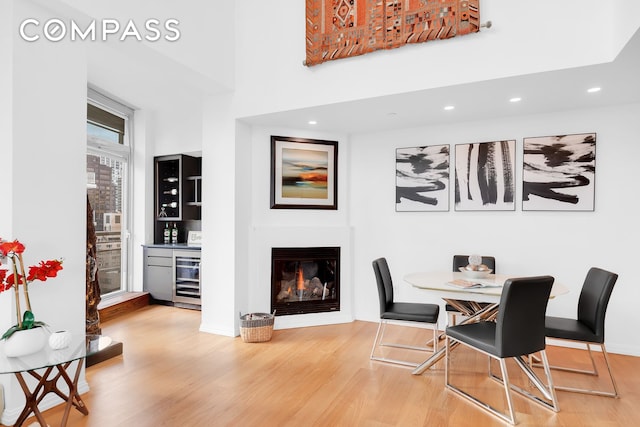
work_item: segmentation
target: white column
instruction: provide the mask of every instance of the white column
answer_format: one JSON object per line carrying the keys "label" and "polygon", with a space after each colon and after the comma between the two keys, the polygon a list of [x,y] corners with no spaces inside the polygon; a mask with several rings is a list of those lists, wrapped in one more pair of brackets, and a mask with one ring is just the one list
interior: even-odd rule
{"label": "white column", "polygon": [[[52,17],[47,12],[29,2],[3,0],[0,16],[0,32],[11,31],[8,36],[2,33],[0,51],[3,63],[0,85],[4,88],[10,85],[12,93],[8,100],[0,99],[0,111],[9,110],[8,126],[1,126],[1,132],[10,132],[2,135],[3,175],[5,185],[9,176],[9,189],[3,188],[2,193],[6,208],[10,210],[0,226],[5,238],[18,239],[26,245],[25,265],[34,265],[43,260],[64,257],[64,264],[59,276],[44,283],[35,281],[30,288],[30,298],[36,319],[44,321],[54,330],[68,330],[75,334],[85,334],[86,187],[86,95],[87,81],[85,44],[62,41],[55,44],[45,39],[30,43],[20,38],[16,30],[24,19],[37,18],[42,22]],[[24,397],[14,377],[6,376],[2,380],[5,387],[5,410],[1,420],[3,424],[12,424],[24,405]],[[42,401],[41,410],[60,402],[51,394]],[[0,326],[3,331],[15,322],[0,316]],[[2,294],[1,307],[12,306],[14,300],[7,300]],[[6,175],[5,164],[12,164],[13,170]],[[86,383],[82,377],[80,386],[86,388]],[[11,153],[8,158],[4,158],[5,152]],[[7,57],[9,66],[5,66]]]}

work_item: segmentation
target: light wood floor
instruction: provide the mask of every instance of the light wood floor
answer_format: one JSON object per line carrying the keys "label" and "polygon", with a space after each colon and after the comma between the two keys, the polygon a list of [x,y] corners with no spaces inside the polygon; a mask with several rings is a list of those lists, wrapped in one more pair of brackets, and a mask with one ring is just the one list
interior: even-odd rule
{"label": "light wood floor", "polygon": [[[378,324],[360,321],[348,324],[274,331],[273,339],[266,343],[245,343],[239,338],[222,337],[198,332],[200,312],[161,306],[150,306],[103,324],[103,332],[124,343],[124,355],[86,369],[91,390],[82,396],[91,413],[86,417],[73,409],[68,426],[115,426],[367,426],[500,426],[505,425],[444,388],[444,367],[443,361],[421,376],[411,375],[410,369],[369,361],[369,352]],[[519,426],[631,426],[640,423],[640,358],[613,354],[611,358],[622,397],[617,399],[558,392],[561,412],[554,413],[513,394]],[[460,346],[454,354],[455,383],[475,390],[498,404],[503,396],[497,383],[486,379],[486,358]],[[548,348],[551,361],[559,362],[586,355],[578,350]],[[63,410],[59,406],[44,413],[51,426],[58,425]],[[408,340],[429,336],[429,330],[411,328],[411,332],[401,334]],[[566,383],[566,374],[554,373],[556,383]],[[520,381],[514,370],[512,381]]]}

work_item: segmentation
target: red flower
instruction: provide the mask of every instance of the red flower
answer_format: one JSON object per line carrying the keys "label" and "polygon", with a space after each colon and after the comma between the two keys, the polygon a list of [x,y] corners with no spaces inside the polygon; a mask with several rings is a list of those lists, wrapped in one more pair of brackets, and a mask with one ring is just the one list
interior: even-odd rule
{"label": "red flower", "polygon": [[5,282],[5,278],[8,272],[7,270],[0,270],[0,293],[7,290],[11,289],[13,283],[11,282]]}
{"label": "red flower", "polygon": [[7,256],[10,252],[15,252],[13,253],[19,254],[23,253],[25,249],[25,246],[17,240],[12,241],[14,242],[4,242],[0,243],[0,252],[2,252],[3,256]]}
{"label": "red flower", "polygon": [[[6,282],[9,287],[15,284],[16,282],[15,283],[16,278],[14,274],[10,274],[7,278]],[[19,273],[17,276],[17,281],[18,285],[23,284],[22,277]]]}
{"label": "red flower", "polygon": [[[45,325],[43,322],[35,321],[29,298],[28,287],[28,283],[34,280],[46,281],[49,278],[56,277],[58,271],[62,270],[62,260],[55,260],[41,261],[38,265],[29,267],[29,272],[26,278],[24,277],[25,269],[22,255],[25,250],[25,246],[17,240],[10,242],[5,242],[0,237],[0,254],[9,258],[12,264],[13,268],[12,272],[8,270],[0,270],[0,293],[15,287],[15,294],[16,316],[17,324],[8,329],[0,339],[7,339],[15,332]],[[21,309],[18,285],[23,285],[23,294],[26,305],[26,309],[23,314]]]}
{"label": "red flower", "polygon": [[[7,276],[8,270],[0,270],[0,292],[2,292],[11,289],[15,284],[15,278],[16,276],[12,273]],[[18,284],[22,284],[22,276],[18,274],[17,276]]]}
{"label": "red flower", "polygon": [[46,281],[50,277],[56,277],[58,271],[62,270],[62,262],[58,260],[50,260],[46,261],[41,261],[39,265],[29,267],[29,272],[27,277],[27,281],[31,281],[36,280]]}

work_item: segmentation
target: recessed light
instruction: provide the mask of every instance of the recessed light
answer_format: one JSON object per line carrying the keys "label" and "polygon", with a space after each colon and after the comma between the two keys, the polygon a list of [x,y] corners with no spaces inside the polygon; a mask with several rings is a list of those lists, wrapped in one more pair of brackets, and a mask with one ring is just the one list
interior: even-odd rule
{"label": "recessed light", "polygon": [[452,105],[447,105],[449,106],[445,106],[444,109],[444,110],[449,111],[454,109],[456,107]]}
{"label": "recessed light", "polygon": [[509,99],[509,102],[514,103],[520,102],[523,99],[520,97],[514,97]]}
{"label": "recessed light", "polygon": [[599,87],[592,87],[587,90],[588,93],[595,93],[600,91],[602,89]]}
{"label": "recessed light", "polygon": [[397,113],[395,112],[391,112],[387,113],[387,116],[392,117],[398,116],[397,115]]}
{"label": "recessed light", "polygon": [[316,125],[317,123],[317,121],[315,120],[309,120],[308,123],[310,125]]}

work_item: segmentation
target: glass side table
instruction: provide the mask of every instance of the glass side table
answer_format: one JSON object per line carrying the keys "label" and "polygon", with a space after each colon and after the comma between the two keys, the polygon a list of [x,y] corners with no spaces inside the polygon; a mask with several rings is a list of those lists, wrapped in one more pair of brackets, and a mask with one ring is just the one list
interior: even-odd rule
{"label": "glass side table", "polygon": [[[83,360],[94,351],[88,344],[91,340],[83,335],[74,337],[69,346],[63,349],[53,350],[48,346],[36,353],[20,357],[7,357],[4,353],[4,342],[0,342],[0,374],[15,374],[25,396],[25,405],[14,426],[21,426],[32,413],[42,426],[48,425],[39,409],[38,405],[47,394],[54,393],[65,401],[65,410],[60,426],[65,427],[72,406],[84,415],[88,415],[89,412],[78,392],[78,382]],[[31,390],[25,380],[24,374],[32,375],[38,382]],[[58,383],[61,379],[69,388],[68,395],[58,388]],[[71,379],[70,374],[75,364],[75,371]]]}

